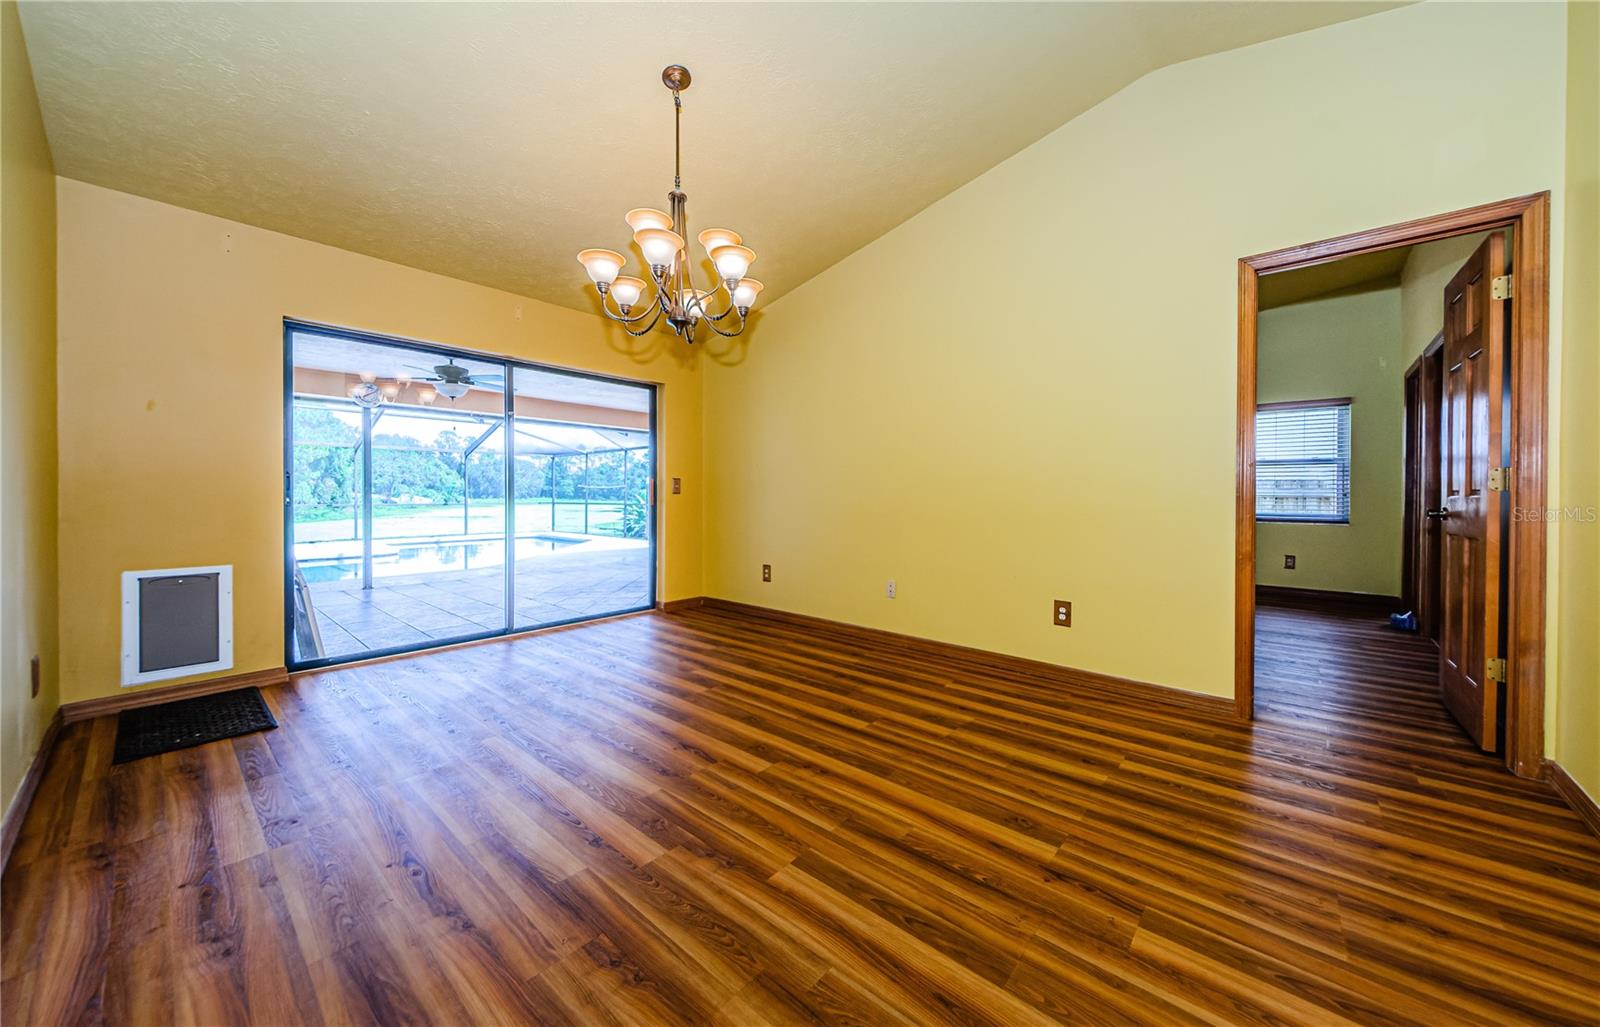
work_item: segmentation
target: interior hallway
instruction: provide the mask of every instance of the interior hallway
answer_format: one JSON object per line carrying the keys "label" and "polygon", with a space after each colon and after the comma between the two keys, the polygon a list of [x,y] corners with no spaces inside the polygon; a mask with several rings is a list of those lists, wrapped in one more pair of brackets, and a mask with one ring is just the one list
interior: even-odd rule
{"label": "interior hallway", "polygon": [[1592,1023],[1600,1012],[1600,844],[1545,784],[1516,779],[1471,746],[1426,694],[1414,641],[1345,616],[1262,605],[1260,721],[1249,727],[1159,692],[1112,690],[1059,673],[1005,670],[965,652],[851,628],[805,625],[717,607],[639,616],[301,678],[268,694],[280,729],[110,768],[113,719],[70,725],[60,740],[4,880],[4,1022],[363,1022],[936,1023]]}

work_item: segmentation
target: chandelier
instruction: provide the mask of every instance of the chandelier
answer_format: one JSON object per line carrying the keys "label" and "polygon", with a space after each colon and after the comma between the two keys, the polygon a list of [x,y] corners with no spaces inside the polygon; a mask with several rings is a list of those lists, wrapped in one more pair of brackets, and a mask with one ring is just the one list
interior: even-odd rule
{"label": "chandelier", "polygon": [[642,254],[649,281],[620,274],[628,262],[621,253],[604,249],[585,249],[576,256],[599,291],[603,313],[621,324],[630,336],[641,336],[652,330],[663,316],[676,333],[691,345],[701,325],[726,338],[742,334],[750,308],[764,287],[759,281],[744,276],[756,255],[735,231],[711,227],[699,233],[698,240],[716,269],[711,289],[696,289],[690,270],[686,245],[686,196],[681,187],[681,93],[691,85],[690,72],[678,64],[663,69],[662,80],[673,96],[675,127],[674,187],[668,194],[669,212],[637,207],[624,217]]}

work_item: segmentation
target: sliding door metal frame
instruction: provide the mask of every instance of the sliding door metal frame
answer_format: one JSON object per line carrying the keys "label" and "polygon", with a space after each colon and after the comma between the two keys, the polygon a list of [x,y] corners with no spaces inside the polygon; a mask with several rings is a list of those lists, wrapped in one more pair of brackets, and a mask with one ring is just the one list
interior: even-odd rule
{"label": "sliding door metal frame", "polygon": [[[659,567],[659,491],[658,386],[654,383],[539,363],[465,347],[385,335],[316,322],[289,318],[283,320],[284,502],[284,665],[294,671],[313,669],[454,645],[651,609],[657,604]],[[293,333],[305,332],[450,358],[477,360],[501,365],[504,373],[502,424],[506,432],[505,459],[505,627],[410,645],[392,646],[349,655],[309,660],[295,660],[294,633],[294,392]],[[518,625],[515,610],[515,374],[520,369],[612,383],[647,390],[649,412],[650,458],[646,539],[649,552],[649,592],[645,605],[555,621]],[[371,538],[370,443],[363,474],[364,529]]]}

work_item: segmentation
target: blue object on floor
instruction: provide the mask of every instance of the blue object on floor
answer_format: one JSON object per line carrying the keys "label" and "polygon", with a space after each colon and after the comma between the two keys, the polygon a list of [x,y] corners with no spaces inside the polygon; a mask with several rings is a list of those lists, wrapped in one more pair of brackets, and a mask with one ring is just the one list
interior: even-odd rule
{"label": "blue object on floor", "polygon": [[1391,614],[1390,621],[1391,627],[1397,630],[1412,632],[1418,631],[1418,621],[1413,611]]}

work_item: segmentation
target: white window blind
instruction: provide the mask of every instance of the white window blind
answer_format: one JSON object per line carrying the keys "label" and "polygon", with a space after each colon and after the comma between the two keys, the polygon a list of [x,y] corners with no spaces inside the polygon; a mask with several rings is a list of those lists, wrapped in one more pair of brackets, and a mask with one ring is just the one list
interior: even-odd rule
{"label": "white window blind", "polygon": [[1256,511],[1258,520],[1347,523],[1350,515],[1351,446],[1350,448],[1350,400],[1335,400],[1317,403],[1258,406],[1256,417]]}

